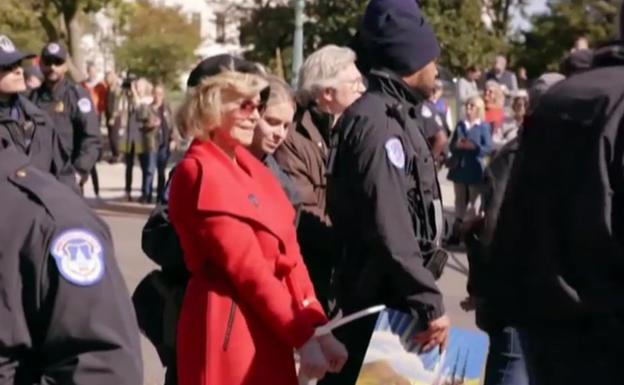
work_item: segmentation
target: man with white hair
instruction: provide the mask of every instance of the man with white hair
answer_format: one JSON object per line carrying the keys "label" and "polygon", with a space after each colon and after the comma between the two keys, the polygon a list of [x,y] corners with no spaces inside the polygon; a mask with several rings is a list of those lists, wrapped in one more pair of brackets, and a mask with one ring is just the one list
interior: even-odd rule
{"label": "man with white hair", "polygon": [[312,53],[305,61],[300,71],[300,80],[298,91],[299,110],[295,118],[296,128],[290,131],[285,141],[275,154],[278,163],[292,179],[302,202],[298,230],[298,236],[303,257],[307,265],[319,299],[326,303],[331,271],[331,253],[336,253],[333,245],[330,221],[326,211],[326,166],[330,131],[345,109],[358,99],[365,90],[362,76],[355,65],[356,55],[350,48],[328,45]]}

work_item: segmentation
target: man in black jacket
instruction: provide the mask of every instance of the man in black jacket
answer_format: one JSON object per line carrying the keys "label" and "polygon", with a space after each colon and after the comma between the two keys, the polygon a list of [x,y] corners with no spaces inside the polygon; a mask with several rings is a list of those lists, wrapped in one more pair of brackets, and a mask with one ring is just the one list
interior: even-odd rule
{"label": "man in black jacket", "polygon": [[[336,298],[343,313],[348,314],[379,303],[408,311],[418,318],[425,331],[417,337],[424,348],[444,347],[447,341],[450,322],[445,313],[442,295],[435,283],[434,274],[424,266],[426,256],[439,252],[439,237],[442,231],[440,193],[434,160],[423,132],[422,108],[434,86],[437,73],[435,62],[441,51],[432,29],[425,21],[416,2],[372,0],[368,5],[360,32],[360,46],[368,51],[358,53],[358,57],[370,61],[371,71],[368,75],[369,87],[362,97],[348,108],[338,123],[333,136],[328,168],[328,209],[342,247],[342,256],[336,267],[334,282]],[[342,373],[326,377],[320,384],[354,385],[375,324],[375,317],[367,317],[338,329],[335,334],[346,346],[349,352],[349,360]]]}
{"label": "man in black jacket", "polygon": [[66,73],[68,69],[67,58],[67,52],[61,44],[53,42],[48,44],[42,49],[40,66],[45,78],[43,85],[31,94],[31,101],[40,108],[48,113],[58,131],[63,147],[70,156],[73,169],[68,178],[74,177],[77,182],[84,182],[95,165],[98,159],[101,147],[99,125],[94,105],[87,90],[68,79]]}
{"label": "man in black jacket", "polygon": [[28,156],[5,139],[0,138],[0,194],[3,203],[0,212],[0,243],[2,247],[0,263],[0,382],[4,385],[49,385],[53,384],[76,385],[136,385],[142,383],[142,367],[139,333],[126,286],[115,258],[111,235],[107,226],[87,205],[84,200],[46,172],[33,167]]}
{"label": "man in black jacket", "polygon": [[522,338],[532,384],[621,384],[621,358],[624,352],[624,137],[622,122],[624,115],[624,45],[618,41],[596,50],[591,69],[556,84],[542,98],[526,121],[521,144],[502,205],[492,243],[492,268],[488,284],[485,289],[487,301],[501,318],[526,330]]}

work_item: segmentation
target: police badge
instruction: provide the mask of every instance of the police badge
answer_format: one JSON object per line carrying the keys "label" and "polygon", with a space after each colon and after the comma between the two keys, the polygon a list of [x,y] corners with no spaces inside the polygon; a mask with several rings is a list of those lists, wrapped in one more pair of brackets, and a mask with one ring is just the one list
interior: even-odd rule
{"label": "police badge", "polygon": [[85,230],[81,229],[71,229],[62,233],[53,240],[50,252],[54,258],[59,272],[64,279],[78,286],[89,286],[94,284],[101,280],[105,270],[103,258],[103,248],[100,242],[96,236]]}
{"label": "police badge", "polygon": [[54,110],[55,112],[60,113],[64,112],[64,103],[62,101],[58,101],[54,108]]}

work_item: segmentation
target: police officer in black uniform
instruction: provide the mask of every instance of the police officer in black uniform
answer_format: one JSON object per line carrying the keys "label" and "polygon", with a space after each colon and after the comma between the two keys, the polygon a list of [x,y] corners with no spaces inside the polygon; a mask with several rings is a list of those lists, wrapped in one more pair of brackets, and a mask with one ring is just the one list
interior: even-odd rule
{"label": "police officer in black uniform", "polygon": [[[0,137],[11,143],[22,152],[28,155],[33,165],[44,171],[52,173],[58,178],[71,171],[68,154],[61,146],[60,139],[52,122],[46,113],[42,111],[21,94],[26,88],[22,66],[22,61],[35,56],[19,52],[9,38],[4,35],[0,35]],[[76,189],[74,180],[69,180],[68,184]]]}
{"label": "police officer in black uniform", "polygon": [[549,89],[526,119],[519,149],[513,165],[492,241],[489,278],[483,288],[486,299],[500,318],[523,329],[522,339],[531,385],[621,384],[624,347],[624,45],[621,40],[595,49],[591,69],[562,80]]}
{"label": "police officer in black uniform", "polygon": [[0,262],[0,383],[8,385],[46,385],[53,384],[76,385],[142,385],[142,363],[138,328],[125,284],[116,262],[111,235],[107,226],[94,214],[80,197],[48,174],[31,165],[28,156],[4,138],[0,138],[0,194],[3,204],[0,213],[0,223],[9,224],[0,228],[0,242],[2,249]]}
{"label": "police officer in black uniform", "polygon": [[[442,227],[440,193],[433,157],[424,134],[422,106],[435,84],[437,69],[435,63],[440,51],[432,28],[426,23],[416,2],[395,0],[372,0],[368,5],[360,32],[360,47],[369,51],[358,51],[358,60],[369,60],[372,69],[368,75],[369,86],[365,94],[345,111],[334,132],[328,167],[328,210],[343,247],[342,255],[334,274],[335,293],[338,305],[345,315],[379,303],[410,312],[419,319],[423,329],[417,338],[423,348],[444,347],[447,341],[450,322],[445,313],[441,294],[433,276],[441,273],[438,264],[445,254],[439,247]],[[376,321],[376,317],[369,317],[337,329],[335,334],[349,350],[349,361],[340,375],[327,375],[319,384],[354,385]]]}
{"label": "police officer in black uniform", "polygon": [[67,52],[61,44],[53,42],[46,45],[42,50],[40,66],[46,80],[39,89],[33,92],[31,99],[34,103],[49,114],[59,132],[63,146],[70,155],[76,179],[84,182],[97,161],[100,150],[100,139],[99,124],[94,106],[87,91],[82,87],[72,82],[65,77],[68,67],[67,62]]}

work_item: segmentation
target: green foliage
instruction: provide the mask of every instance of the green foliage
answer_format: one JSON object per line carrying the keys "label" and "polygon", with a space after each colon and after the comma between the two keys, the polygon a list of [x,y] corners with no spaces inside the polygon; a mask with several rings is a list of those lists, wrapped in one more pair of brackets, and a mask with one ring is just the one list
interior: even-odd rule
{"label": "green foliage", "polygon": [[494,31],[488,30],[481,20],[482,12],[481,1],[465,1],[429,0],[422,2],[423,11],[428,21],[432,24],[442,49],[440,64],[455,74],[461,75],[469,65],[476,65],[484,67],[490,63],[493,56],[505,50],[505,40],[498,37]]}
{"label": "green foliage", "polygon": [[5,0],[0,2],[0,33],[8,36],[21,51],[38,53],[42,46],[46,38],[46,34],[39,21],[37,14],[33,12],[31,8],[25,5],[23,0]]}
{"label": "green foliage", "polygon": [[368,0],[353,0],[349,1],[339,0],[318,0],[309,3],[307,14],[309,20],[304,27],[307,32],[306,46],[303,54],[308,54],[321,47],[327,44],[348,45],[355,34],[368,3]]}
{"label": "green foliage", "polygon": [[532,29],[524,34],[521,40],[514,42],[514,55],[518,64],[526,67],[529,75],[536,76],[546,71],[558,71],[562,59],[566,56],[578,36],[587,36],[591,43],[595,45],[614,37],[615,23],[617,16],[618,0],[552,0],[548,2],[549,12],[532,18]]}
{"label": "green foliage", "polygon": [[[242,45],[254,48],[246,54],[247,58],[267,65],[273,72],[278,73],[289,70],[291,65],[294,24],[294,13],[292,7],[276,4],[272,0],[261,4],[258,8],[250,12],[249,16],[241,26],[240,31],[240,40]],[[278,69],[279,62],[276,58],[276,53],[281,49],[281,55],[284,62],[282,69]]]}
{"label": "green foliage", "polygon": [[130,70],[153,81],[160,81],[171,87],[179,86],[178,81],[181,72],[187,69],[195,60],[194,50],[198,47],[200,41],[199,26],[195,23],[182,16],[177,8],[151,5],[145,1],[138,3],[122,32],[124,39],[123,43],[115,51],[115,58],[119,68]]}
{"label": "green foliage", "polygon": [[[290,78],[292,63],[292,49],[294,30],[294,12],[292,6],[285,6],[270,0],[260,4],[258,9],[251,11],[249,16],[240,28],[241,42],[244,46],[252,46],[253,50],[246,54],[246,58],[266,64],[274,73],[284,73],[286,79]],[[304,25],[304,55],[307,55],[324,45],[328,44],[347,45],[356,31],[360,18],[369,0],[316,0],[306,2],[306,21]],[[276,68],[280,62],[275,55],[281,53],[282,69]]]}

